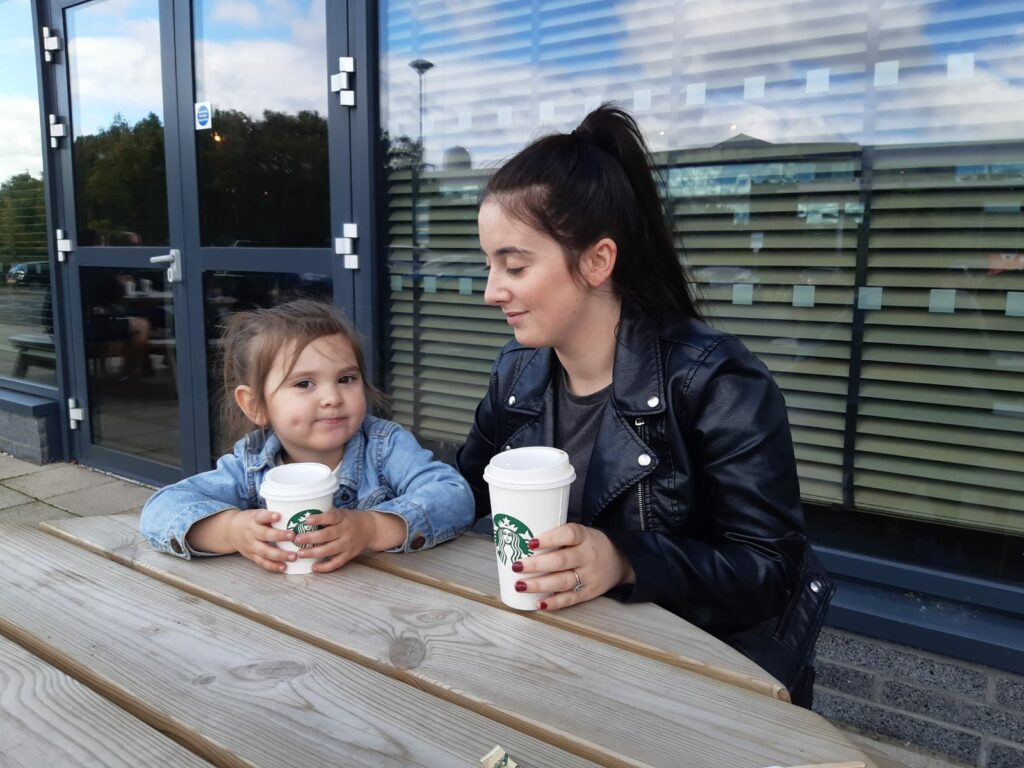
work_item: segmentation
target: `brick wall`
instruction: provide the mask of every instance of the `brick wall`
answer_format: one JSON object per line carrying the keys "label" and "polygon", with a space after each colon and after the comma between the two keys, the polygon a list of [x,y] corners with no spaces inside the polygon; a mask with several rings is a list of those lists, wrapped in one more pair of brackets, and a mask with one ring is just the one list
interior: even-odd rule
{"label": "brick wall", "polygon": [[1024,768],[1024,677],[849,633],[825,628],[817,647],[817,677],[813,709],[828,719],[882,739],[934,752],[957,762],[981,768]]}

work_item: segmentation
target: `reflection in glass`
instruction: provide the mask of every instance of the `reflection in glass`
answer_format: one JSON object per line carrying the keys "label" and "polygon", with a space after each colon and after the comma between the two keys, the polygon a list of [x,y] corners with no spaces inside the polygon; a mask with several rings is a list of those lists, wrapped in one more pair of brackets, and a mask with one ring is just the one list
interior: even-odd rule
{"label": "reflection in glass", "polygon": [[199,185],[201,244],[213,246],[328,246],[330,232],[328,188],[327,95],[325,67],[326,31],[324,3],[308,0],[252,3],[242,19],[237,17],[240,5],[232,0],[200,0],[194,4],[196,102],[209,102],[212,108],[207,129],[195,131]]}
{"label": "reflection in glass", "polygon": [[[771,19],[755,22],[729,4],[661,3],[638,16],[635,2],[482,5],[398,0],[382,3],[381,117],[388,183],[389,391],[395,397],[397,418],[436,448],[463,441],[487,385],[490,361],[510,332],[499,313],[483,304],[484,276],[475,225],[476,202],[490,169],[541,133],[570,130],[601,101],[614,101],[634,113],[653,148],[676,241],[715,325],[738,335],[771,369],[787,398],[804,498],[812,502],[1021,536],[1024,529],[1024,419],[1024,227],[1020,191],[1024,184],[1024,86],[1018,74],[1024,63],[1024,10],[991,0],[959,4],[955,15],[943,3],[910,2],[897,14],[865,0],[843,4],[841,12],[807,17],[805,3],[775,3]],[[857,418],[846,418],[852,391]]]}
{"label": "reflection in glass", "polygon": [[[330,300],[333,294],[333,284],[330,276],[323,274],[263,273],[206,272],[203,280],[205,328],[209,372],[208,385],[211,429],[212,465],[222,455],[230,451],[236,439],[240,436],[225,435],[223,412],[223,362],[221,356],[221,342],[224,321],[234,312],[260,307],[269,307],[302,297],[319,298]],[[230,402],[226,406],[234,408],[234,404]]]}
{"label": "reflection in glass", "polygon": [[112,246],[165,245],[169,242],[161,78],[158,0],[99,0],[66,10],[68,63],[72,109],[73,156],[78,246]]}
{"label": "reflection in glass", "polygon": [[3,139],[0,143],[0,376],[8,376],[48,385],[56,384],[56,367],[46,225],[36,65],[32,54],[34,29],[30,0],[0,0],[0,102],[3,106]]}
{"label": "reflection in glass", "polygon": [[93,444],[174,466],[180,466],[181,442],[176,369],[177,365],[172,294],[165,282],[166,271],[156,269],[81,268],[79,272],[82,285],[83,323],[92,435]]}

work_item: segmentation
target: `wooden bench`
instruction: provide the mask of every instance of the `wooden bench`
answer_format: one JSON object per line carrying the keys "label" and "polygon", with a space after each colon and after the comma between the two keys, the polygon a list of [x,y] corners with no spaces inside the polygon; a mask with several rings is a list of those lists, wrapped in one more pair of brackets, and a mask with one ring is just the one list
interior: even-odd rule
{"label": "wooden bench", "polygon": [[56,368],[56,357],[54,339],[52,334],[42,333],[27,333],[9,337],[9,342],[17,351],[14,374],[14,378],[24,378],[32,365],[52,369]]}

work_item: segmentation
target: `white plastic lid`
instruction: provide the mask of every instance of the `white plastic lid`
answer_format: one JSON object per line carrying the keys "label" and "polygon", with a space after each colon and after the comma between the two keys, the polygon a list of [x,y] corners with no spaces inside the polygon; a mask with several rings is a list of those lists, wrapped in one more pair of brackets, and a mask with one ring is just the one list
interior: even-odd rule
{"label": "white plastic lid", "polygon": [[332,494],[338,489],[338,479],[327,465],[314,462],[299,462],[275,467],[269,470],[260,486],[259,493],[263,498],[287,501],[319,498],[327,494]]}
{"label": "white plastic lid", "polygon": [[535,446],[508,450],[495,455],[490,461],[484,472],[484,479],[490,484],[500,488],[513,489],[544,490],[569,484],[577,478],[567,453],[557,448]]}

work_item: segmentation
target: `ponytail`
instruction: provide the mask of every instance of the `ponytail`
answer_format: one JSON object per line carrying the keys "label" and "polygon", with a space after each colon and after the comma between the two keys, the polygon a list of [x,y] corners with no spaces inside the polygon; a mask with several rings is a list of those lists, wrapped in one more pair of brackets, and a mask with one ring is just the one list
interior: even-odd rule
{"label": "ponytail", "polygon": [[642,133],[633,118],[623,110],[606,104],[588,114],[577,128],[568,134],[553,134],[534,141],[491,176],[483,199],[494,198],[510,215],[553,238],[561,245],[572,271],[579,273],[579,258],[586,248],[607,236],[616,242],[618,253],[611,283],[619,296],[660,317],[700,317],[683,265],[676,254],[655,177],[657,172]]}

